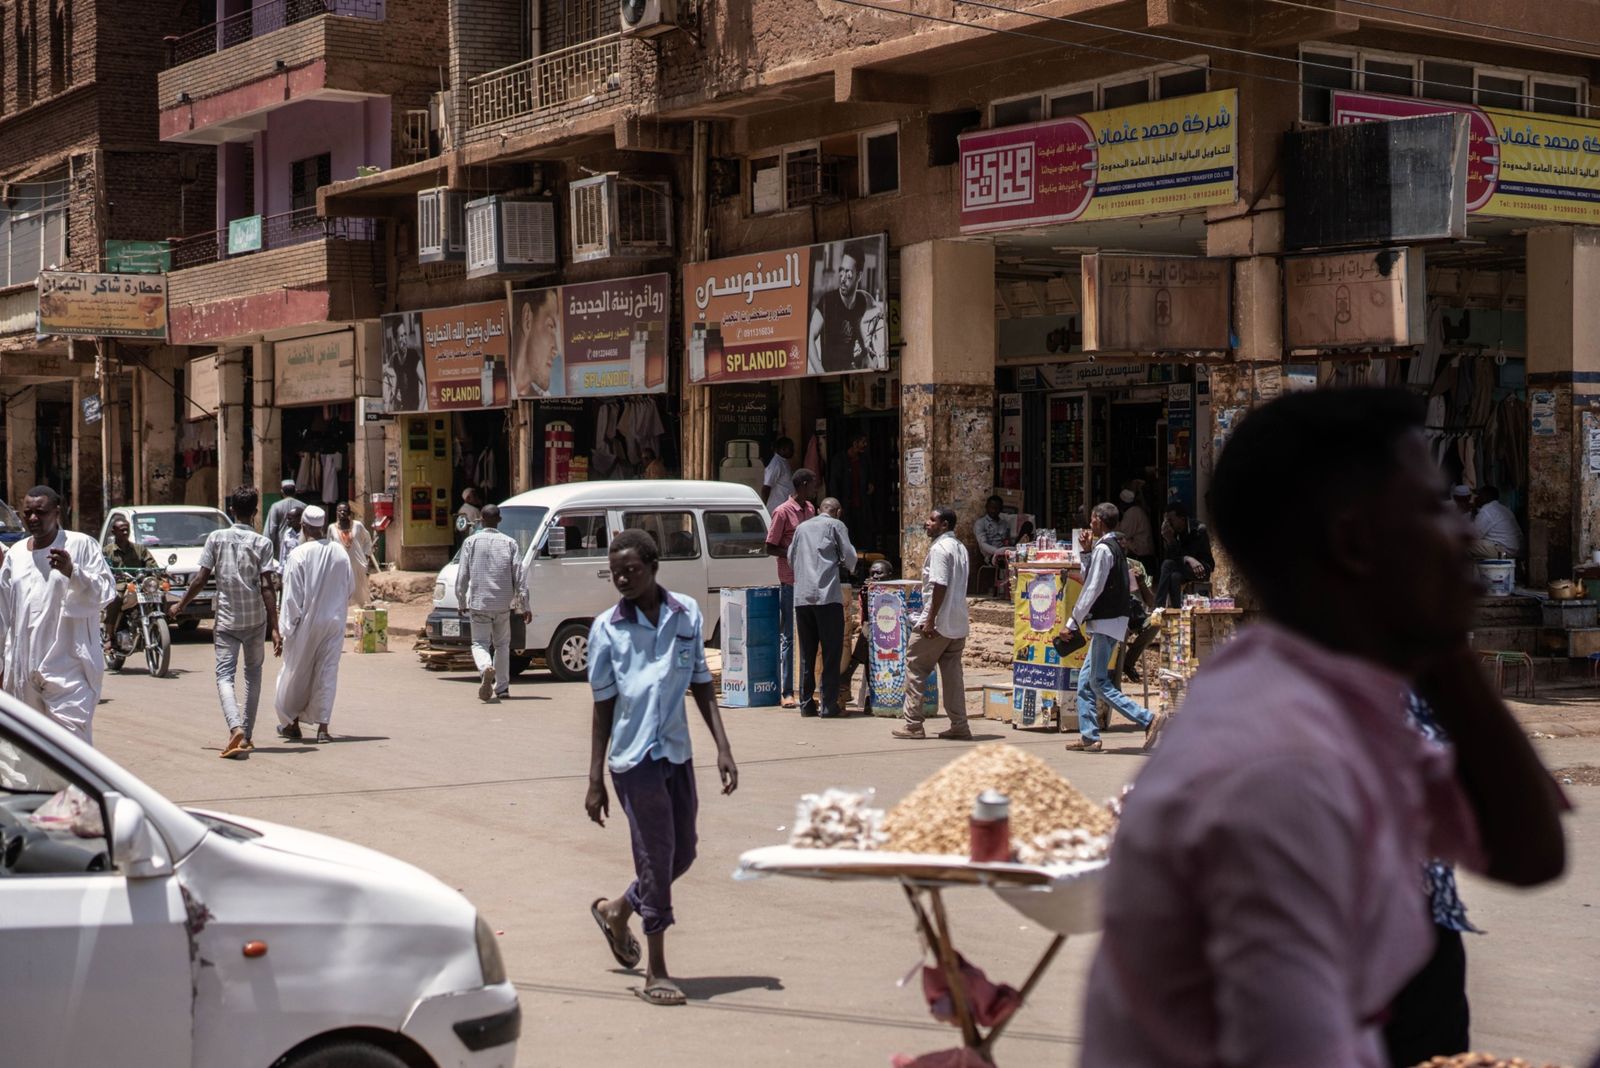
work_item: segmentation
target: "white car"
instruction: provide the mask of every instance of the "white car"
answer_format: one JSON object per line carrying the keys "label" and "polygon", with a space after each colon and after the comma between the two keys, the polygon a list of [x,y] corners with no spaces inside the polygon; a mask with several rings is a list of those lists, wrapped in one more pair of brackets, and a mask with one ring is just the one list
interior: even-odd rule
{"label": "white car", "polygon": [[[212,531],[233,525],[226,512],[207,506],[173,505],[126,505],[114,508],[106,517],[100,536],[101,545],[111,543],[110,525],[118,516],[129,521],[131,538],[151,551],[158,565],[166,569],[170,577],[174,594],[180,598],[198,569],[200,556],[207,537]],[[192,626],[200,620],[212,617],[215,586],[211,581],[195,599],[180,620],[180,625]]]}
{"label": "white car", "polygon": [[521,1024],[519,1001],[504,969],[494,933],[464,897],[417,868],[348,842],[261,821],[180,808],[53,722],[0,694],[0,1006],[0,1062],[30,1068],[232,1066],[315,1068],[511,1067]]}

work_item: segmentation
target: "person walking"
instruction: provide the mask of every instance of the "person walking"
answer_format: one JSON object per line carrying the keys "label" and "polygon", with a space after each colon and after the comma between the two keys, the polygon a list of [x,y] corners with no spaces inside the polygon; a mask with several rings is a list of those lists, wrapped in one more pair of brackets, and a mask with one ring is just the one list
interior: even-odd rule
{"label": "person walking", "polygon": [[[260,695],[265,642],[270,639],[277,654],[282,652],[273,579],[279,569],[270,540],[252,527],[258,510],[258,493],[252,485],[239,485],[230,493],[227,510],[235,525],[210,532],[203,547],[197,571],[180,600],[168,608],[168,617],[175,623],[213,576],[216,580],[213,629],[216,685],[224,719],[230,734],[220,756],[225,759],[241,758],[254,749],[253,736]],[[236,691],[241,657],[243,662],[244,708],[240,709]]]}
{"label": "person walking", "polygon": [[1165,710],[1152,714],[1124,694],[1110,676],[1110,662],[1114,652],[1127,636],[1133,600],[1129,567],[1122,541],[1116,534],[1120,513],[1116,505],[1106,501],[1092,508],[1089,529],[1094,540],[1081,591],[1065,625],[1064,635],[1056,640],[1058,648],[1073,634],[1083,633],[1089,643],[1083,668],[1079,671],[1077,697],[1080,740],[1066,745],[1070,751],[1103,752],[1097,710],[1098,700],[1103,697],[1112,708],[1145,729],[1144,749],[1152,749],[1168,718]]}
{"label": "person walking", "polygon": [[[858,559],[845,525],[839,520],[840,502],[831,496],[821,502],[818,514],[798,525],[788,550],[788,560],[794,575],[795,621],[799,642],[800,666],[799,706],[801,715],[834,718],[844,715],[839,702],[839,675],[843,653],[844,613],[840,568],[853,572]],[[820,642],[822,658],[820,712],[815,697],[816,659]]]}
{"label": "person walking", "polygon": [[922,570],[922,595],[920,615],[912,622],[912,634],[906,656],[907,677],[902,726],[892,731],[894,737],[904,739],[925,739],[924,714],[925,691],[929,677],[937,667],[944,708],[951,725],[937,736],[947,740],[970,740],[972,735],[966,712],[962,655],[970,626],[966,594],[970,564],[966,547],[954,533],[958,515],[949,507],[930,512],[924,528],[932,540]]}
{"label": "person walking", "polygon": [[525,577],[517,541],[497,529],[502,517],[498,506],[490,503],[481,509],[481,529],[468,536],[459,553],[456,587],[457,604],[469,611],[474,665],[480,674],[479,698],[485,702],[508,696],[511,673],[510,663],[511,613],[520,607],[525,622],[531,622]]}
{"label": "person walking", "polygon": [[457,536],[463,538],[475,532],[481,524],[481,507],[483,502],[480,492],[474,487],[468,487],[462,491],[462,502],[456,514],[454,525]]}
{"label": "person walking", "polygon": [[279,567],[279,578],[286,567],[288,555],[303,542],[302,525],[304,506],[297,505],[288,511],[280,538],[280,543],[277,556]]}
{"label": "person walking", "polygon": [[9,546],[0,569],[0,689],[91,743],[93,718],[101,693],[105,661],[100,633],[103,608],[115,597],[115,584],[99,543],[91,536],[63,529],[60,524],[60,494],[51,487],[40,485],[29,489],[22,500],[21,519],[30,536]]}
{"label": "person walking", "polygon": [[618,965],[635,969],[642,955],[628,923],[636,912],[641,918],[648,947],[645,981],[637,996],[652,1005],[683,1006],[686,996],[669,975],[664,948],[665,931],[673,924],[672,887],[696,859],[698,806],[685,695],[691,693],[716,746],[716,764],[724,796],[736,791],[739,776],[716,702],[703,648],[701,611],[692,599],[672,594],[657,583],[659,550],[649,533],[632,528],[619,533],[609,546],[610,577],[622,600],[594,620],[589,637],[589,677],[594,699],[589,782],[584,804],[588,817],[603,828],[611,813],[603,774],[609,769],[616,795],[629,824],[636,878],[620,896],[593,900],[590,911]]}
{"label": "person walking", "polygon": [[277,679],[276,698],[279,737],[291,741],[302,741],[301,723],[317,723],[317,743],[331,742],[330,726],[348,609],[355,582],[349,554],[343,546],[327,538],[327,514],[321,506],[306,506],[301,523],[304,540],[290,555],[284,573],[279,625],[283,665]]}
{"label": "person walking", "polygon": [[369,576],[378,570],[374,552],[373,538],[363,523],[355,518],[349,501],[341,501],[337,507],[337,520],[334,531],[340,543],[349,554],[354,580],[351,603],[355,607],[362,607],[370,603]]}
{"label": "person walking", "polygon": [[306,507],[296,496],[296,483],[294,479],[284,478],[280,485],[282,496],[270,506],[266,515],[263,532],[272,545],[275,556],[281,560],[283,554],[283,535],[290,530],[298,530],[298,522],[291,514]]}
{"label": "person walking", "polygon": [[788,552],[795,530],[804,522],[816,514],[812,501],[816,487],[816,475],[808,469],[802,468],[793,474],[793,488],[788,499],[774,509],[766,539],[766,554],[776,557],[780,591],[779,648],[780,658],[780,702],[783,708],[796,707],[794,683],[795,635],[794,610],[794,572],[789,563]]}

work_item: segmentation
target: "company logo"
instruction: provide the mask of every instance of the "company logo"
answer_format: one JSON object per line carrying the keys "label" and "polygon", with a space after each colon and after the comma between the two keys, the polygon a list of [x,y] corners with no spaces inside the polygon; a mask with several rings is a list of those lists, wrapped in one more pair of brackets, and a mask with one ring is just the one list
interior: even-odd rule
{"label": "company logo", "polygon": [[897,630],[899,625],[899,612],[893,602],[887,601],[879,605],[874,617],[875,627],[886,634]]}
{"label": "company logo", "polygon": [[777,688],[777,683],[768,681],[756,683],[753,688],[753,692],[758,694],[775,692]]}
{"label": "company logo", "polygon": [[1032,142],[965,153],[963,160],[963,209],[972,209],[1033,202],[1035,190],[1035,146]]}
{"label": "company logo", "polygon": [[1045,580],[1034,582],[1029,591],[1029,601],[1031,610],[1039,615],[1043,615],[1049,612],[1053,604],[1054,594],[1051,583]]}

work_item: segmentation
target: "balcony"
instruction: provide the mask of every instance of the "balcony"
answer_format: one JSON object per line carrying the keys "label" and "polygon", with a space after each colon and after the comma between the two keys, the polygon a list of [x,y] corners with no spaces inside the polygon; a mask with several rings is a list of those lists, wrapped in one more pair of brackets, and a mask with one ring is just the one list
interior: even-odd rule
{"label": "balcony", "polygon": [[550,124],[573,121],[580,116],[609,109],[625,102],[622,36],[614,34],[530,59],[474,78],[467,83],[467,142],[528,132]]}
{"label": "balcony", "polygon": [[380,313],[378,295],[383,274],[383,259],[376,220],[355,218],[320,219],[313,207],[263,218],[260,250],[229,255],[227,229],[182,238],[172,243],[172,272],[168,275],[171,334],[173,344],[219,344],[289,328],[374,317]]}
{"label": "balcony", "polygon": [[393,95],[403,75],[398,70],[374,77],[371,57],[385,54],[385,0],[269,0],[212,25],[168,41],[169,68],[158,74],[161,139],[184,143],[217,144],[247,140],[264,128],[269,112],[306,100],[355,100]]}

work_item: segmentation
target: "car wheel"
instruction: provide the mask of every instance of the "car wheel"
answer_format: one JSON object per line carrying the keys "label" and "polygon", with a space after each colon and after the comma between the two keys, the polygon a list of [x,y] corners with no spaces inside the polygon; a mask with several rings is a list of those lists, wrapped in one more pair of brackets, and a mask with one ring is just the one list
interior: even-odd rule
{"label": "car wheel", "polygon": [[200,623],[199,619],[184,619],[179,622],[177,627],[178,633],[185,636],[189,636],[193,634],[198,630]]}
{"label": "car wheel", "polygon": [[584,681],[587,677],[587,653],[589,626],[584,623],[568,623],[557,629],[545,658],[550,671],[559,681],[572,682]]}
{"label": "car wheel", "polygon": [[355,1040],[330,1042],[316,1047],[286,1062],[286,1068],[409,1068],[407,1061],[381,1046]]}
{"label": "car wheel", "polygon": [[532,653],[512,654],[510,664],[510,672],[513,679],[519,677],[530,668],[534,659]]}

